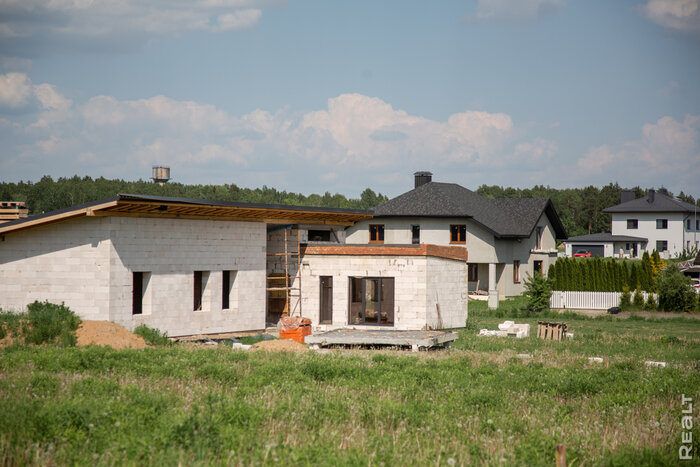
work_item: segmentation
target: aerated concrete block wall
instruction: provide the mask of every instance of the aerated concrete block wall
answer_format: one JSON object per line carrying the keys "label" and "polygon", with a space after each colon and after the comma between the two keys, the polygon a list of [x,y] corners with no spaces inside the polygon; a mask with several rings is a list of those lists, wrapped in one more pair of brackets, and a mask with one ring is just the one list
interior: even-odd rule
{"label": "aerated concrete block wall", "polygon": [[110,258],[109,219],[92,217],[56,223],[21,232],[5,235],[5,240],[0,243],[0,308],[7,311],[24,311],[27,304],[37,300],[67,305],[84,319],[95,320],[109,320],[109,276]]}
{"label": "aerated concrete block wall", "polygon": [[467,269],[463,262],[433,257],[427,257],[427,283],[426,294],[427,324],[434,329],[456,328],[465,327],[468,312]]}
{"label": "aerated concrete block wall", "polygon": [[[262,223],[199,220],[109,217],[112,243],[110,266],[110,319],[131,329],[142,323],[167,332],[171,336],[265,329],[266,225]],[[152,306],[145,307],[143,315],[132,315],[132,271],[142,271],[150,274],[146,295]],[[204,300],[200,311],[194,311],[194,271],[203,271]],[[232,288],[230,309],[222,309],[222,279],[224,270],[231,271]]]}
{"label": "aerated concrete block wall", "polygon": [[[328,329],[348,326],[350,277],[393,277],[395,286],[394,299],[394,327],[365,325],[349,327],[414,330],[423,329],[428,325],[437,325],[435,298],[431,298],[436,292],[441,305],[441,313],[444,308],[443,321],[446,326],[463,327],[466,320],[466,308],[460,298],[458,304],[449,302],[461,296],[462,290],[466,295],[466,266],[459,261],[437,260],[431,257],[359,256],[329,255],[304,255],[302,263],[302,294],[303,316],[311,319],[314,327],[320,329]],[[333,312],[331,325],[319,325],[320,299],[320,276],[333,276]],[[464,271],[460,275],[454,268],[460,268]],[[429,279],[429,273],[435,277]]]}

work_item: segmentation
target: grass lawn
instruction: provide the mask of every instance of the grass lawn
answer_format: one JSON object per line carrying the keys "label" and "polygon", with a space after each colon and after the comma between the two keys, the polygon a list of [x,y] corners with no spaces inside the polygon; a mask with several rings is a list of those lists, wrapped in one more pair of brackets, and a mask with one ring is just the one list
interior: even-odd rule
{"label": "grass lawn", "polygon": [[[232,351],[228,349],[191,349],[177,346],[118,351],[107,348],[10,347],[0,351],[0,464],[215,464],[428,465],[553,465],[555,444],[565,443],[569,465],[677,465],[681,434],[681,394],[693,397],[696,422],[700,392],[700,320],[672,319],[663,321],[564,318],[576,338],[567,342],[546,342],[533,338],[519,339],[476,337],[479,327],[495,328],[512,311],[486,311],[472,306],[469,324],[451,350],[423,352],[357,350],[299,354]],[[666,360],[667,368],[645,368],[644,360]],[[697,463],[700,434],[697,422],[693,434]],[[536,326],[537,317],[514,319]],[[604,364],[588,362],[590,356],[604,357]]]}

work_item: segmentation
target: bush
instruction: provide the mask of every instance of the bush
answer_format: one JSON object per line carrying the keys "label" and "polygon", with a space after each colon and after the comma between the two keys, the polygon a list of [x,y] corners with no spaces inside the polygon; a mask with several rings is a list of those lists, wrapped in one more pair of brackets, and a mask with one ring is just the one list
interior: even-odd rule
{"label": "bush", "polygon": [[142,324],[135,328],[134,333],[144,339],[148,345],[161,346],[168,346],[172,345],[172,341],[168,337],[166,332],[162,332],[157,329],[151,328],[145,325],[146,324]]}
{"label": "bush", "polygon": [[622,288],[622,293],[620,299],[620,305],[619,303],[620,308],[625,309],[629,309],[631,305],[631,293],[629,288],[626,284]]}
{"label": "bush", "polygon": [[656,301],[653,295],[654,294],[649,293],[648,298],[644,307],[645,310],[650,311],[656,311],[658,308]]}
{"label": "bush", "polygon": [[696,298],[694,294],[697,293],[693,289],[690,278],[682,274],[676,265],[672,264],[665,268],[661,274],[658,281],[659,297],[659,307],[665,311],[692,311]]}
{"label": "bush", "polygon": [[56,343],[66,346],[75,346],[77,340],[75,335],[75,331],[82,320],[71,310],[62,304],[58,305],[51,303],[47,301],[43,302],[36,301],[28,306],[28,311],[26,318],[22,326],[22,331],[26,343],[39,345],[46,343]]}
{"label": "bush", "polygon": [[16,334],[19,329],[20,319],[20,315],[16,313],[9,312],[0,310],[0,339],[6,338],[8,331],[12,334]]}
{"label": "bush", "polygon": [[524,294],[528,299],[528,308],[542,310],[549,309],[550,299],[552,291],[552,285],[551,280],[536,272],[534,276],[527,276],[524,283],[526,289]]}
{"label": "bush", "polygon": [[643,309],[645,303],[643,294],[640,289],[636,289],[634,293],[633,300],[633,304],[635,309],[639,310]]}

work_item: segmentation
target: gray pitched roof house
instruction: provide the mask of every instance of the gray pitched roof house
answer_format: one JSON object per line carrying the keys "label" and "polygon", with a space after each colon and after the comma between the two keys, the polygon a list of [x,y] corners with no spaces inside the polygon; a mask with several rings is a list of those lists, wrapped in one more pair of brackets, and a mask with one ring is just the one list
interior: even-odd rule
{"label": "gray pitched roof house", "polygon": [[546,273],[550,264],[556,259],[556,239],[566,239],[566,231],[550,199],[493,199],[484,197],[462,186],[452,183],[433,182],[431,172],[417,172],[413,189],[390,200],[374,209],[374,219],[359,222],[347,229],[346,243],[427,244],[465,247],[469,252],[469,269],[468,290],[488,292],[489,306],[497,306],[499,295],[512,296],[522,294],[524,278],[537,272]]}

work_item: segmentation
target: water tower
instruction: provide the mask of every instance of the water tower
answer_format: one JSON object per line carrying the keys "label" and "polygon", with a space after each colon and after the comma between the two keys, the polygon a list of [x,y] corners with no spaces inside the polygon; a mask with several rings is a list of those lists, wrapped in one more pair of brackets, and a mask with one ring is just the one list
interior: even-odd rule
{"label": "water tower", "polygon": [[152,180],[162,186],[170,180],[170,168],[162,166],[152,166]]}

